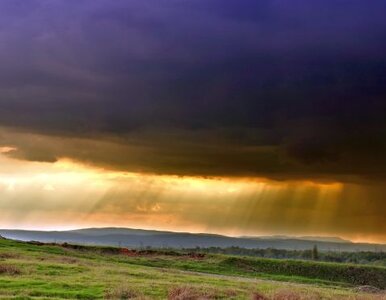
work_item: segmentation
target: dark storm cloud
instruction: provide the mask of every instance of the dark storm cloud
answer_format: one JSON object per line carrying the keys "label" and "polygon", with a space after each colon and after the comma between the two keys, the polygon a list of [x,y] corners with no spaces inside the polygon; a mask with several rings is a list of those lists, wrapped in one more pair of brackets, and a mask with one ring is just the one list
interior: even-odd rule
{"label": "dark storm cloud", "polygon": [[[269,176],[278,178],[359,176],[369,178],[384,178],[386,170],[386,38],[385,1],[307,1],[253,0],[126,1],[88,0],[82,1],[6,0],[0,3],[0,126],[17,128],[23,132],[55,136],[55,145],[31,143],[27,140],[12,141],[20,149],[15,155],[20,158],[52,161],[57,157],[66,156],[80,160],[127,170],[145,170],[150,172],[201,175]],[[77,151],[72,138],[84,138],[82,151]],[[11,142],[10,138],[3,136],[2,143]],[[109,143],[108,149],[96,145]]]}

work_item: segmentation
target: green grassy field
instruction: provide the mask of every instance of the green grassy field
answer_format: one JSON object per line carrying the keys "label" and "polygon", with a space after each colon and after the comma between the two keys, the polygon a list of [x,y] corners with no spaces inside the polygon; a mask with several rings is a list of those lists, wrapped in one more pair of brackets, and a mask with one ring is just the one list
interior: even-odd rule
{"label": "green grassy field", "polygon": [[7,299],[176,299],[265,299],[258,297],[263,296],[269,299],[287,300],[306,299],[386,299],[384,293],[370,294],[356,291],[359,285],[371,285],[384,290],[386,284],[386,268],[380,267],[360,266],[299,261],[264,259],[218,255],[206,255],[202,257],[174,251],[148,251],[123,253],[119,248],[82,247],[51,245],[39,245],[0,239],[0,299]]}

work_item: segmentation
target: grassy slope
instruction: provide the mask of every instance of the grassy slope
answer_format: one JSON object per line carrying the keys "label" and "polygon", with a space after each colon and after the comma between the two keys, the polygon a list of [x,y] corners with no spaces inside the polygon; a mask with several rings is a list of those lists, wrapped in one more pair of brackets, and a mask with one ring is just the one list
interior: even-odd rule
{"label": "grassy slope", "polygon": [[[352,298],[354,294],[347,282],[337,283],[316,278],[293,277],[280,274],[281,270],[268,274],[255,271],[257,262],[272,263],[268,260],[247,259],[241,263],[233,258],[228,256],[210,255],[202,259],[196,259],[183,256],[173,256],[163,255],[131,257],[102,253],[100,248],[85,250],[69,249],[57,246],[40,246],[6,240],[0,240],[0,266],[14,266],[16,270],[20,270],[21,274],[0,273],[0,298],[28,299],[32,298],[49,299],[59,298],[76,299],[102,299],[108,291],[120,286],[128,287],[152,299],[166,299],[169,290],[175,287],[188,285],[225,299],[248,299],[253,291],[260,291],[268,295],[273,293],[278,289],[290,286],[292,290],[296,290],[304,294],[317,294],[324,298]],[[292,282],[304,282],[309,284],[301,284]],[[281,262],[274,260],[274,265]],[[368,298],[372,296],[363,295]]]}

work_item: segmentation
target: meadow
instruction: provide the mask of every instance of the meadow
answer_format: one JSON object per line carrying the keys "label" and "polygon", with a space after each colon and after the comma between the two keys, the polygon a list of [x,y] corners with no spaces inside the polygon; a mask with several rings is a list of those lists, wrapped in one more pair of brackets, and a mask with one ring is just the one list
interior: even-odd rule
{"label": "meadow", "polygon": [[316,299],[386,299],[383,291],[386,287],[386,267],[357,265],[294,260],[282,260],[214,254],[203,254],[169,250],[130,250],[121,248],[81,246],[65,244],[61,245],[19,242],[0,238],[0,299],[172,299],[273,299],[277,300]]}

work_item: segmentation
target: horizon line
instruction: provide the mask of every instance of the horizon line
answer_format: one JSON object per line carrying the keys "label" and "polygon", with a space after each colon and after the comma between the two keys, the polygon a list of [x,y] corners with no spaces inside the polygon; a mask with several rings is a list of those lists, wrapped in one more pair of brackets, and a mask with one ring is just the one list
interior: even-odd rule
{"label": "horizon line", "polygon": [[[82,230],[93,229],[124,229],[133,230],[150,231],[183,234],[210,235],[227,237],[232,238],[243,238],[247,239],[260,238],[262,239],[267,238],[296,239],[306,239],[315,238],[315,240],[309,240],[312,241],[322,242],[339,243],[363,244],[386,245],[386,243],[382,242],[358,242],[343,238],[339,236],[303,235],[287,235],[283,234],[263,235],[231,235],[215,233],[199,232],[179,231],[152,229],[137,228],[135,227],[120,227],[110,226],[98,227],[93,226],[89,227],[78,227],[70,229],[36,229],[14,228],[0,228],[0,231],[27,231],[50,232],[66,232]],[[341,241],[327,241],[316,240],[319,238],[331,238],[340,239]]]}

